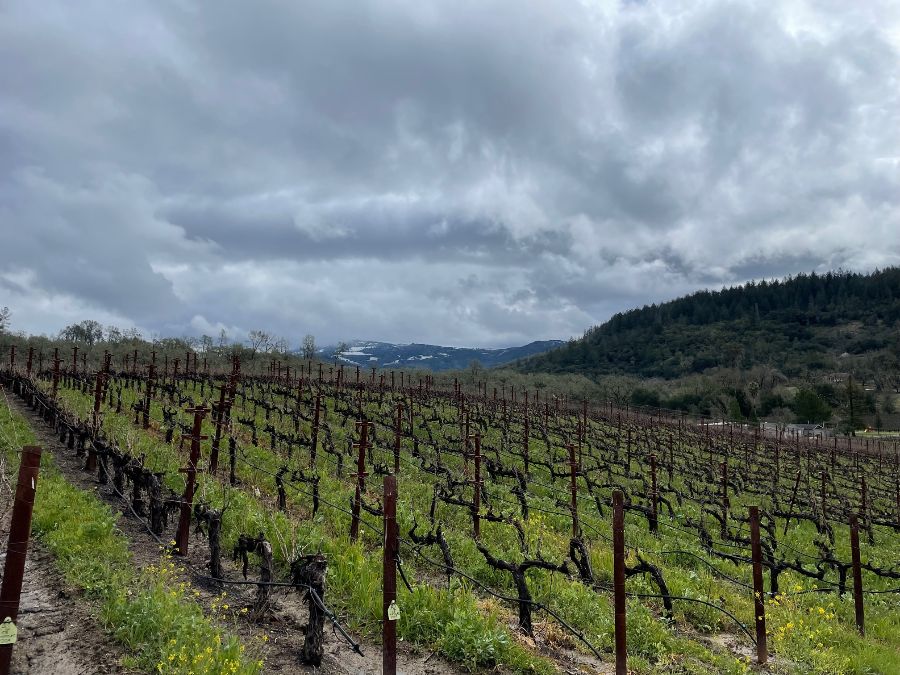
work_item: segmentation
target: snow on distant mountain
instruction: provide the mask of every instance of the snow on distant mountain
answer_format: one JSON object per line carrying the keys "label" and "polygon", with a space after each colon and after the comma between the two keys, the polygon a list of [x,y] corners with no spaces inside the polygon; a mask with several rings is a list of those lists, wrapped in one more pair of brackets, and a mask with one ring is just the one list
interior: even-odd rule
{"label": "snow on distant mountain", "polygon": [[536,341],[523,346],[500,349],[487,349],[459,348],[422,344],[399,344],[359,340],[347,343],[348,349],[337,354],[338,345],[328,345],[317,350],[320,358],[328,360],[335,359],[343,363],[368,367],[423,368],[435,371],[466,368],[476,359],[484,367],[497,366],[551,350],[565,343],[558,340]]}

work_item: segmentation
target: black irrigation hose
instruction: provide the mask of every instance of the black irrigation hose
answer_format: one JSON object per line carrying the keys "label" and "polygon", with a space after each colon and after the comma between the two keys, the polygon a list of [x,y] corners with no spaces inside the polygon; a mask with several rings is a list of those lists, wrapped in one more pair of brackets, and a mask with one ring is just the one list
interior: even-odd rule
{"label": "black irrigation hose", "polygon": [[[277,474],[256,465],[247,459],[243,451],[238,444],[237,448],[242,456],[237,458],[241,461],[252,468],[264,474],[274,478]],[[342,512],[352,517],[354,513],[344,507],[334,504],[327,500],[319,496],[319,502],[334,509]],[[384,530],[370,523],[359,515],[358,518],[359,522],[369,528],[380,537],[384,537]],[[312,498],[313,494],[302,488],[296,483],[292,482],[287,482],[284,486],[293,488],[296,491]]]}
{"label": "black irrigation hose", "polygon": [[[682,596],[667,596],[672,600],[684,601],[698,603],[710,607],[719,611],[731,618],[741,629],[748,637],[755,646],[757,644],[755,638],[741,621],[732,613],[724,608],[704,600]],[[663,596],[651,594],[643,594],[630,592],[626,592],[626,596],[631,597],[644,599],[645,598],[653,598],[662,599]]]}
{"label": "black irrigation hose", "polygon": [[[814,593],[831,593],[836,591],[839,587],[835,586],[830,588],[818,588],[820,587],[800,591],[778,594],[786,598]],[[900,593],[900,587],[896,588],[880,590],[869,590],[863,589],[862,592],[864,595],[869,594],[895,594]],[[852,589],[852,585],[845,590],[845,593],[849,593]]]}
{"label": "black irrigation hose", "polygon": [[714,573],[722,578],[746,589],[753,591],[753,586],[739,580],[728,575],[717,568],[711,563],[700,556],[692,552],[684,550],[658,551],[652,551],[648,550],[647,553],[663,556],[668,555],[688,555],[698,560],[710,568]]}
{"label": "black irrigation hose", "polygon": [[516,597],[508,596],[495,591],[468,574],[460,570],[429,558],[418,550],[418,546],[402,537],[398,537],[399,542],[408,545],[415,554],[433,566],[469,580],[485,592],[492,596],[504,601],[520,603],[525,602],[537,610],[543,610],[552,616],[563,626],[585,644],[594,654],[598,659],[602,659],[600,652],[585,638],[583,634],[564,620],[555,612],[543,604],[533,601],[524,601]]}
{"label": "black irrigation hose", "polygon": [[321,598],[313,587],[306,584],[300,583],[296,584],[288,582],[260,582],[240,580],[224,580],[209,576],[198,576],[199,579],[226,585],[249,585],[273,587],[285,587],[296,588],[300,587],[304,588],[319,608],[331,622],[334,629],[339,632],[350,645],[352,650],[361,656],[365,656],[364,655],[359,644],[355,642],[337,620],[335,616],[324,603]]}
{"label": "black irrigation hose", "polygon": [[411,594],[413,591],[412,587],[409,582],[405,573],[402,561],[398,553],[395,554],[395,560],[397,568],[406,587]]}

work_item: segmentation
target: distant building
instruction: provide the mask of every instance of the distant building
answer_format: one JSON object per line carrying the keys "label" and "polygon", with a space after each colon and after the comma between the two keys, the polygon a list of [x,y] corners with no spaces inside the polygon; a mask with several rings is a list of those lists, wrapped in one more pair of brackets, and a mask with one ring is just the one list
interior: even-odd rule
{"label": "distant building", "polygon": [[809,438],[820,437],[822,438],[830,436],[830,432],[821,424],[787,424],[785,427],[785,431],[789,433],[796,433],[803,437],[811,437]]}
{"label": "distant building", "polygon": [[826,375],[822,378],[824,382],[832,384],[840,384],[846,382],[850,375],[849,373],[831,373]]}

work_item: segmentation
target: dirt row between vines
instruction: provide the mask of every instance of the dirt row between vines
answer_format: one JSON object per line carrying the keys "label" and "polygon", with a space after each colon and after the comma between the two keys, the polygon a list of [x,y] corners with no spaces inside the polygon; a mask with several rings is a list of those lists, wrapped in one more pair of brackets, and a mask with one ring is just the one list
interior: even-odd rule
{"label": "dirt row between vines", "polygon": [[[66,584],[56,566],[53,556],[36,541],[32,541],[27,557],[18,620],[18,642],[14,645],[11,673],[18,674],[93,675],[124,673],[129,671],[118,666],[124,651],[94,620],[89,602],[77,598],[77,592]],[[13,494],[4,489],[0,509],[4,515],[0,527],[0,545],[5,546],[8,538]],[[6,551],[0,554],[0,567],[5,561]]]}
{"label": "dirt row between vines", "polygon": [[[88,604],[62,583],[51,556],[35,541],[30,549],[23,590],[20,643],[15,650],[20,673],[128,673],[119,665],[123,652],[91,617]],[[364,657],[354,653],[346,643],[326,626],[325,655],[319,670],[299,664],[299,653],[304,639],[303,628],[307,620],[307,608],[295,591],[278,589],[273,593],[273,612],[256,624],[239,610],[253,607],[256,586],[225,586],[227,597],[222,601],[220,587],[199,581],[187,570],[178,573],[177,581],[191,584],[198,594],[196,600],[213,620],[222,614],[221,603],[229,604],[223,628],[236,635],[265,661],[264,673],[321,673],[325,675],[381,674],[381,646],[361,643]],[[82,471],[83,461],[56,438],[44,421],[18,398],[4,390],[3,394],[11,409],[29,421],[40,446],[53,453],[55,464],[70,483],[85,491],[92,492],[122,514],[117,525],[127,538],[135,566],[140,569],[159,564],[161,559],[160,545],[144,525],[109,487],[99,485],[95,476]],[[453,675],[463,672],[431,652],[415,653],[402,641],[398,647],[398,671],[407,675]],[[193,533],[187,561],[197,570],[205,570],[207,542]],[[242,579],[240,568],[226,558],[223,562],[226,579]],[[177,557],[172,557],[178,568],[185,567]],[[211,610],[214,603],[219,603],[219,610]],[[171,530],[164,538],[172,538]]]}

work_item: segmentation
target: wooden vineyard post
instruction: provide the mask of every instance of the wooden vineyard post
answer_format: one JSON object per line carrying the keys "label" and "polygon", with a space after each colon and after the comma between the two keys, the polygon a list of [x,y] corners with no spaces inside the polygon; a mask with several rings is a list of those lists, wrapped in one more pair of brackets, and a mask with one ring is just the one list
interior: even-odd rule
{"label": "wooden vineyard post", "polygon": [[[394,473],[399,474],[401,444],[402,419],[403,411],[403,404],[398,402],[396,406],[395,436],[394,441]],[[392,379],[393,377],[393,370],[392,372]],[[392,383],[392,390],[393,388],[393,381]]]}
{"label": "wooden vineyard post", "polygon": [[624,512],[623,493],[616,489],[613,493],[613,525],[614,581],[615,634],[616,675],[627,675],[626,607],[625,584]]}
{"label": "wooden vineyard post", "polygon": [[315,398],[314,415],[313,421],[310,454],[310,468],[314,470],[315,469],[317,453],[318,437],[320,423],[321,405],[321,393],[317,393]]}
{"label": "wooden vineyard post", "polygon": [[759,511],[758,506],[749,506],[751,538],[752,572],[753,580],[757,653],[757,661],[759,665],[764,665],[767,661],[768,654],[767,652],[764,593],[761,546],[760,541]]}
{"label": "wooden vineyard post", "polygon": [[860,510],[859,517],[862,521],[863,528],[867,530],[869,545],[874,544],[874,540],[872,527],[872,523],[867,515],[868,511],[868,487],[865,475],[860,475]]}
{"label": "wooden vineyard post", "polygon": [[463,430],[464,446],[463,450],[464,468],[464,474],[468,477],[469,471],[468,462],[470,458],[469,446],[471,437],[470,434],[470,414],[468,408],[465,408],[464,415],[464,426]]}
{"label": "wooden vineyard post", "polygon": [[351,522],[350,537],[351,542],[355,542],[358,538],[362,492],[363,493],[365,489],[365,477],[368,475],[365,470],[366,452],[368,445],[368,428],[370,423],[363,420],[356,423],[357,428],[360,433],[360,441],[354,445],[358,448],[357,469],[356,474],[352,474],[356,479],[355,497],[353,503]]}
{"label": "wooden vineyard post", "polygon": [[658,534],[658,495],[657,472],[657,459],[655,454],[650,454],[651,476],[651,504],[650,531],[654,534]]}
{"label": "wooden vineyard post", "polygon": [[[0,590],[0,620],[5,624],[9,622],[14,627],[17,619],[28,546],[31,529],[32,514],[42,450],[39,446],[25,446],[23,450],[20,463],[2,582]],[[9,675],[13,643],[0,645],[0,675]]]}
{"label": "wooden vineyard post", "polygon": [[31,378],[33,362],[34,348],[33,346],[29,346],[28,355],[26,365],[26,377]]}
{"label": "wooden vineyard post", "polygon": [[145,386],[145,391],[143,411],[143,427],[146,431],[150,426],[150,409],[152,397],[152,390],[155,372],[155,365],[152,361],[148,368],[148,377]]}
{"label": "wooden vineyard post", "polygon": [[628,428],[627,433],[626,461],[625,470],[625,476],[630,478],[631,472],[632,444],[632,435],[631,428]]}
{"label": "wooden vineyard post", "polygon": [[54,355],[53,377],[52,382],[52,397],[54,401],[57,399],[60,374],[60,360],[58,354],[58,348],[54,348]]}
{"label": "wooden vineyard post", "polygon": [[583,399],[582,406],[582,440],[583,444],[587,444],[587,436],[589,428],[588,419],[588,406],[587,399]]}
{"label": "wooden vineyard post", "polygon": [[567,447],[569,456],[570,476],[570,505],[572,517],[572,534],[573,538],[578,538],[580,534],[580,527],[578,515],[577,492],[577,481],[578,465],[575,455],[575,449],[573,444],[569,443]]}
{"label": "wooden vineyard post", "polygon": [[853,590],[856,625],[861,636],[865,636],[864,623],[864,615],[863,594],[859,540],[858,517],[854,514],[850,516],[850,527],[851,549],[853,573]]}
{"label": "wooden vineyard post", "polygon": [[220,395],[218,403],[216,406],[216,420],[215,431],[210,453],[209,472],[214,474],[217,470],[219,450],[222,436],[222,427],[224,422],[226,401],[226,390],[227,386],[223,383],[220,389]]}
{"label": "wooden vineyard post", "polygon": [[[103,377],[101,372],[97,372],[95,380],[94,402],[92,422],[93,426],[93,436],[95,439],[99,437],[100,425],[100,411],[102,400],[102,383]],[[97,457],[95,448],[93,443],[91,443],[84,468],[85,471],[91,472],[95,472],[97,467]]]}
{"label": "wooden vineyard post", "polygon": [[396,602],[396,577],[398,546],[398,531],[396,519],[397,487],[396,476],[389,474],[384,477],[384,526],[383,571],[383,675],[396,675],[396,629],[399,612]]}
{"label": "wooden vineyard post", "polygon": [[796,475],[791,497],[788,507],[788,513],[786,517],[783,531],[783,535],[787,534],[789,524],[792,514],[793,507],[795,502],[797,493],[801,479],[802,471],[798,468]]}
{"label": "wooden vineyard post", "polygon": [[186,556],[188,551],[191,514],[196,478],[197,466],[200,456],[200,444],[206,437],[201,435],[202,421],[208,409],[202,406],[186,411],[195,413],[191,438],[191,448],[188,467],[178,470],[187,475],[185,491],[180,504],[180,512],[176,543],[176,554]]}
{"label": "wooden vineyard post", "polygon": [[524,425],[523,448],[524,469],[526,477],[529,474],[529,430],[528,397],[528,392],[526,391],[524,396]]}
{"label": "wooden vineyard post", "polygon": [[472,456],[474,467],[474,479],[471,481],[473,486],[473,491],[472,514],[474,539],[478,540],[480,537],[480,521],[481,499],[481,436],[479,432],[469,437],[473,442],[474,451]]}
{"label": "wooden vineyard post", "polygon": [[728,515],[729,509],[728,486],[728,465],[727,460],[721,463],[722,485],[722,519],[721,536],[723,540],[728,538]]}

